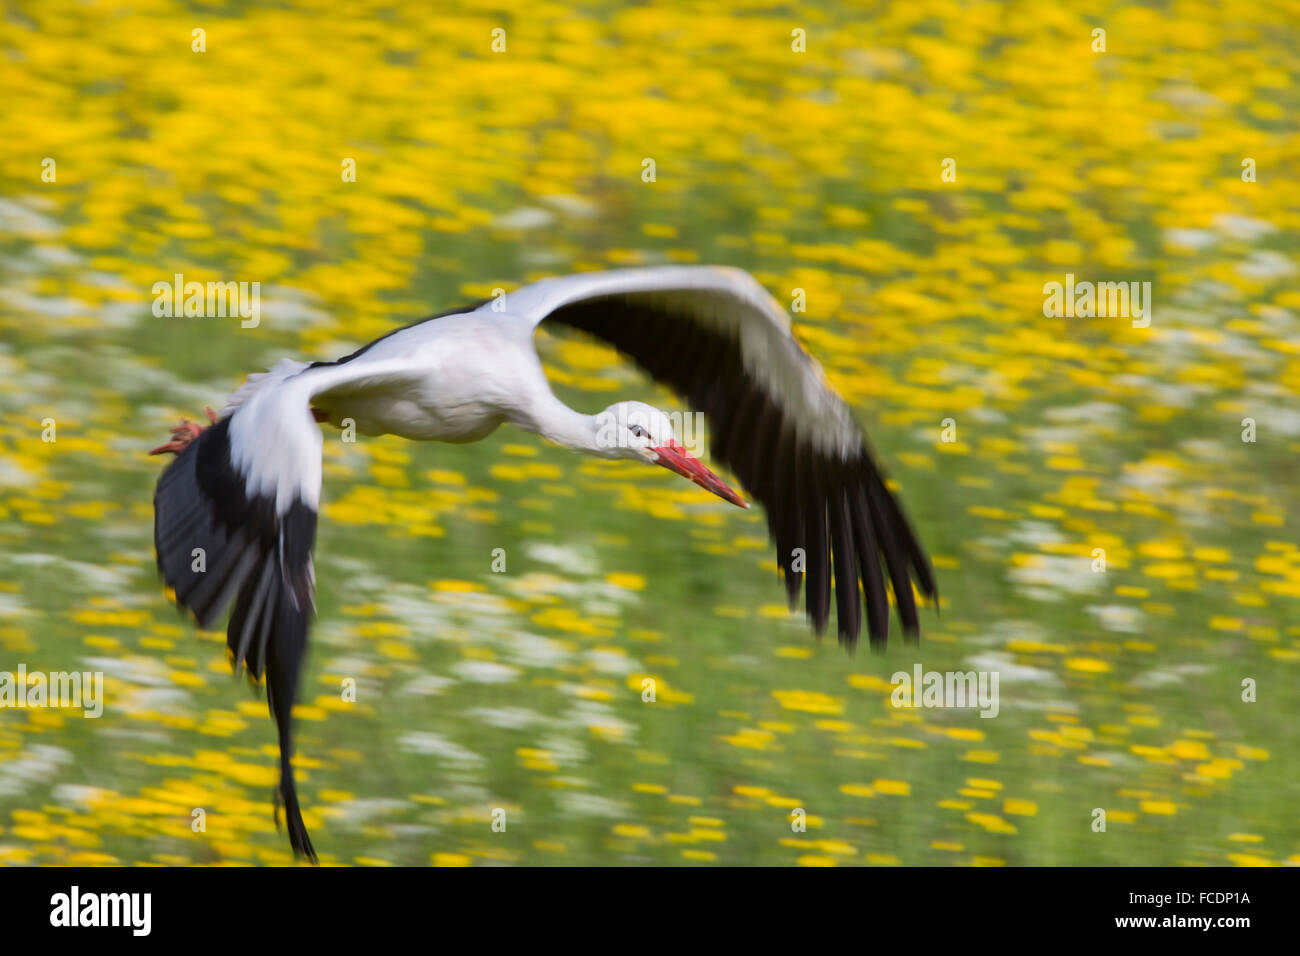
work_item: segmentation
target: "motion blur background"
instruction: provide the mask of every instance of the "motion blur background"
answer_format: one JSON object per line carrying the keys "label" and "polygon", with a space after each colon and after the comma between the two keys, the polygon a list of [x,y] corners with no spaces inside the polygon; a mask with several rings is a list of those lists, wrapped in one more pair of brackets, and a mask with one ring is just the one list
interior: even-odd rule
{"label": "motion blur background", "polygon": [[[468,448],[326,435],[325,501],[317,549],[319,614],[299,708],[298,766],[307,821],[327,863],[1292,864],[1299,862],[1300,560],[1296,537],[1300,312],[1294,232],[1300,222],[1297,3],[776,3],[536,4],[72,2],[19,0],[0,20],[0,671],[103,670],[106,711],[0,710],[0,863],[283,863],[292,859],[271,818],[277,747],[262,692],[231,678],[222,633],[198,632],[170,606],[154,568],[151,497],[166,429],[281,357],[333,358],[404,322],[554,273],[657,262],[725,263],[750,268],[784,305],[806,290],[796,330],[867,427],[935,561],[944,604],[923,613],[923,643],[849,656],[786,611],[764,523],[657,469],[583,460],[508,429]],[[551,337],[540,343],[557,392],[586,411],[628,397],[682,407],[602,347]],[[997,670],[1001,713],[893,708],[890,676],[919,662],[928,670]],[[1044,318],[1043,283],[1076,279],[1152,282],[1154,320]],[[261,320],[154,317],[152,285],[185,279],[261,282]],[[643,677],[657,678],[657,702],[641,702]],[[506,549],[507,573],[491,573],[492,549]],[[340,700],[343,678],[357,680],[357,703]],[[792,832],[791,809],[807,811],[807,833]],[[1244,678],[1258,682],[1257,703],[1241,702]],[[506,809],[507,831],[491,831],[492,808]]]}

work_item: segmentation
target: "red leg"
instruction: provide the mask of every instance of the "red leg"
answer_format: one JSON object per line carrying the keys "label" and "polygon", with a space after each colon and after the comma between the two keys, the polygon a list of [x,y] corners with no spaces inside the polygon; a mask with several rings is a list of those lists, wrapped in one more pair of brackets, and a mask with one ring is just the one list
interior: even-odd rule
{"label": "red leg", "polygon": [[[186,419],[182,419],[181,424],[171,430],[172,440],[150,451],[150,456],[165,453],[179,454],[194,440],[201,434],[203,428]],[[205,411],[211,423],[216,424],[218,417],[210,407],[205,407]]]}

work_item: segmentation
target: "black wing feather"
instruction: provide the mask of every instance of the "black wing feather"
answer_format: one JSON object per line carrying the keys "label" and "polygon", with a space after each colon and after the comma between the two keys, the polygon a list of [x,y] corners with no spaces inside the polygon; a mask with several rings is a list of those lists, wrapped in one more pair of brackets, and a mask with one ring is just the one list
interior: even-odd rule
{"label": "black wing feather", "polygon": [[[277,515],[272,499],[246,497],[244,480],[231,465],[228,417],[204,430],[160,476],[155,495],[155,542],[158,566],[165,582],[175,590],[177,603],[193,612],[200,626],[210,628],[233,594],[237,595],[227,630],[228,645],[237,666],[244,666],[255,680],[265,672],[270,711],[277,725],[281,754],[280,796],[284,804],[291,845],[296,853],[316,862],[316,856],[301,816],[292,769],[292,704],[295,699],[313,604],[311,558],[316,526],[316,512],[298,500],[283,517]],[[196,549],[202,549],[204,565],[196,564]]]}
{"label": "black wing feather", "polygon": [[[711,452],[765,508],[792,608],[803,589],[809,618],[819,634],[829,619],[833,578],[839,641],[853,647],[865,621],[873,649],[883,648],[890,628],[886,575],[907,637],[915,637],[919,628],[912,578],[923,596],[938,600],[934,577],[927,558],[895,497],[889,492],[863,436],[858,447],[831,452],[817,446],[782,409],[780,403],[747,372],[741,341],[727,324],[709,319],[707,294],[696,299],[701,314],[687,316],[668,294],[636,293],[590,297],[558,307],[547,316],[546,323],[577,329],[609,344],[706,414],[712,426]],[[793,562],[795,549],[804,549],[804,571]]]}

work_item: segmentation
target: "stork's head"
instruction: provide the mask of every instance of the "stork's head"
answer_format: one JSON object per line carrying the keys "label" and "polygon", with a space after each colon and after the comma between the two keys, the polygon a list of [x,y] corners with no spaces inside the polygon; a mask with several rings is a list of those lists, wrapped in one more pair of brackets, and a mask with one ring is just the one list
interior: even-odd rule
{"label": "stork's head", "polygon": [[598,453],[610,458],[629,458],[660,465],[688,479],[724,499],[743,508],[749,508],[747,503],[682,446],[667,415],[658,409],[643,402],[625,401],[610,406],[596,416]]}

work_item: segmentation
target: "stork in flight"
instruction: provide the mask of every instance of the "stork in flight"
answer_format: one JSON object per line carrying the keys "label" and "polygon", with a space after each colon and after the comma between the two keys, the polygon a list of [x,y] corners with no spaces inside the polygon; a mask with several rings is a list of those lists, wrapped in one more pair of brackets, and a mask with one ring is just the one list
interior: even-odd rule
{"label": "stork in flight", "polygon": [[[818,366],[796,342],[787,315],[750,274],[736,268],[673,266],[589,273],[540,281],[505,296],[505,308],[484,305],[453,311],[395,331],[338,360],[308,364],[287,359],[248,379],[206,429],[185,421],[155,453],[177,453],[158,481],[155,497],[155,542],[161,577],[203,628],[211,628],[233,596],[227,635],[234,661],[257,679],[265,674],[269,706],[280,736],[280,791],[294,854],[317,859],[300,812],[293,776],[291,719],[313,606],[313,552],[322,478],[322,433],[315,423],[353,419],[359,433],[459,443],[481,440],[505,422],[587,455],[659,464],[743,508],[746,502],[680,445],[666,414],[641,402],[619,402],[595,416],[570,409],[552,394],[533,342],[540,323],[580,330],[616,348],[710,419],[712,452],[764,507],[792,609],[804,587],[808,617],[819,635],[826,628],[834,589],[840,642],[855,646],[864,616],[872,647],[883,647],[890,627],[887,580],[906,634],[914,639],[919,628],[912,578],[926,599],[937,595],[927,557],[873,459],[865,436]],[[206,570],[192,557],[202,547]]]}

